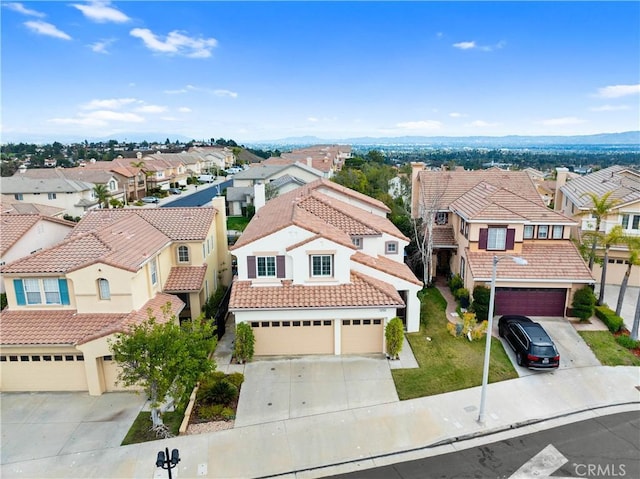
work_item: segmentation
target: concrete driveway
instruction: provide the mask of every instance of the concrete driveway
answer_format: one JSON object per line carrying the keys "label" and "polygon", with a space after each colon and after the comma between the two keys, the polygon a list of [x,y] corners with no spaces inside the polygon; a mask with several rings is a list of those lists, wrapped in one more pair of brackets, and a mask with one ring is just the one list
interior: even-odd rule
{"label": "concrete driveway", "polygon": [[238,405],[235,427],[245,426],[325,413],[395,402],[399,401],[388,362],[383,356],[367,357],[316,356],[303,358],[260,359],[247,364],[245,370],[245,381],[242,386]]}
{"label": "concrete driveway", "polygon": [[90,396],[85,392],[35,393],[10,393],[2,392],[0,396],[1,420],[2,425],[1,438],[0,463],[5,464],[66,454],[99,450],[120,446],[131,425],[141,410],[146,400],[144,394],[126,393],[106,393],[100,396]]}
{"label": "concrete driveway", "polygon": [[[576,368],[601,365],[590,348],[586,344],[570,322],[563,318],[559,317],[532,317],[531,319],[541,324],[555,343],[560,355],[560,364],[559,369],[563,369]],[[513,349],[508,344],[505,339],[501,338],[505,350],[520,377],[535,374],[542,374],[549,373],[549,371],[543,371],[531,370],[521,366],[518,366]],[[498,338],[498,317],[494,322],[494,335]]]}

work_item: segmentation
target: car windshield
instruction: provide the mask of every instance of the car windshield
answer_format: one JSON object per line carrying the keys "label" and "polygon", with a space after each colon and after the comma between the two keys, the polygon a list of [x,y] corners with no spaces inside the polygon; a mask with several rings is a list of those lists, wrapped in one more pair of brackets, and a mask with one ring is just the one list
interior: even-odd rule
{"label": "car windshield", "polygon": [[557,355],[555,348],[551,345],[531,345],[531,354],[542,357],[553,357]]}

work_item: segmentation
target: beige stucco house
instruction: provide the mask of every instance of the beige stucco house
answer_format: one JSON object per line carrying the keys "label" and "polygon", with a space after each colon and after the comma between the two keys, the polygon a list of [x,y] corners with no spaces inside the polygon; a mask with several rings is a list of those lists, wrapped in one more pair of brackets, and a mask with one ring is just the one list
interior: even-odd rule
{"label": "beige stucco house", "polygon": [[[583,231],[595,231],[596,220],[588,211],[593,207],[588,193],[592,193],[600,197],[610,192],[609,199],[617,202],[606,217],[601,222],[600,231],[606,234],[617,225],[621,225],[625,234],[632,237],[640,238],[640,171],[624,166],[615,165],[583,176],[570,178],[567,168],[557,168],[557,183],[555,209],[575,219],[576,225],[572,230],[573,237],[580,239]],[[613,246],[610,250],[607,271],[607,284],[620,284],[628,267],[629,250],[623,244]],[[629,278],[629,286],[640,286],[640,267],[632,265],[632,273]],[[595,263],[593,274],[599,281],[601,273],[601,266]],[[599,256],[604,256],[601,250]]]}
{"label": "beige stucco house", "polygon": [[594,279],[570,237],[570,231],[577,223],[562,213],[551,210],[545,205],[528,174],[521,171],[506,171],[494,167],[486,170],[426,171],[422,163],[412,163],[412,215],[424,218],[433,217],[433,246],[432,269],[442,282],[451,274],[459,274],[470,293],[476,285],[490,286],[494,256],[516,256],[524,258],[529,264],[519,265],[506,258],[500,261],[497,271],[495,309],[495,314],[520,314],[532,316],[565,316],[577,289],[594,283]]}
{"label": "beige stucco house", "polygon": [[407,331],[419,331],[420,303],[416,294],[423,286],[404,262],[403,252],[409,241],[386,217],[389,210],[383,203],[324,179],[319,179],[269,201],[258,211],[231,250],[237,261],[237,276],[233,282],[229,309],[234,315],[236,324],[244,322],[252,326],[256,339],[255,350],[257,355],[342,354],[385,353],[384,329],[389,320],[396,316],[402,317]]}
{"label": "beige stucco house", "polygon": [[100,210],[89,212],[62,243],[7,264],[1,270],[7,293],[8,306],[0,318],[0,391],[87,391],[93,395],[121,388],[116,382],[117,366],[111,359],[109,341],[115,333],[126,331],[129,325],[139,323],[148,317],[148,309],[159,321],[164,319],[160,308],[170,302],[172,315],[186,319],[197,317],[204,303],[220,284],[230,284],[230,259],[227,248],[224,198],[214,198],[213,207]]}

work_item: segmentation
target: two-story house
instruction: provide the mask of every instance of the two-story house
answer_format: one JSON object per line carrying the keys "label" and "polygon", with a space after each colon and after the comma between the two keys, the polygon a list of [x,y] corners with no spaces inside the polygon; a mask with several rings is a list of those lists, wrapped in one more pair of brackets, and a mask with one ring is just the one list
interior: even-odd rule
{"label": "two-story house", "polygon": [[425,171],[422,163],[412,163],[412,213],[414,217],[433,218],[433,244],[432,271],[446,278],[450,274],[459,274],[470,293],[476,285],[490,286],[494,256],[517,256],[525,259],[528,265],[520,265],[508,260],[500,262],[497,269],[495,307],[495,314],[520,314],[532,316],[564,316],[571,303],[575,291],[586,285],[594,285],[594,279],[570,237],[570,228],[576,224],[574,220],[545,206],[531,179],[526,172],[501,170],[497,168],[471,171]]}
{"label": "two-story house", "polygon": [[[610,192],[609,200],[616,201],[609,213],[601,222],[600,231],[605,234],[610,232],[616,225],[621,225],[625,235],[640,238],[640,171],[624,166],[615,165],[610,167],[580,176],[571,178],[567,168],[557,168],[557,184],[555,209],[574,219],[577,223],[572,232],[575,238],[581,238],[584,231],[594,231],[596,226],[596,219],[589,213],[593,205],[589,194],[595,194],[598,198]],[[628,267],[629,250],[623,243],[610,248],[607,272],[607,282],[611,284],[620,284]],[[640,274],[635,273],[629,276],[629,286],[640,286]],[[594,267],[594,276],[599,279],[602,267],[596,263]],[[600,256],[604,255],[600,250]]]}
{"label": "two-story house", "polygon": [[230,259],[227,248],[224,198],[213,199],[213,207],[98,210],[88,213],[63,242],[3,266],[1,270],[7,293],[8,306],[0,317],[0,391],[88,391],[93,395],[121,388],[116,382],[118,369],[111,357],[109,342],[117,332],[125,332],[130,325],[138,324],[149,317],[148,311],[160,321],[166,320],[161,308],[169,302],[172,315],[186,319],[198,317],[204,303],[220,283],[230,284]]}
{"label": "two-story house", "polygon": [[384,353],[385,349],[384,329],[389,320],[397,316],[402,317],[407,331],[419,331],[420,303],[416,294],[423,286],[404,262],[404,249],[410,241],[385,217],[390,210],[381,202],[327,180],[319,179],[269,201],[258,211],[231,250],[237,259],[237,274],[232,287],[229,309],[234,315],[236,324],[244,322],[252,326],[256,338],[255,349],[257,355],[334,354]]}
{"label": "two-story house", "polygon": [[294,150],[290,152],[286,152],[277,157],[271,157],[261,163],[268,165],[280,165],[298,163],[302,163],[322,172],[325,178],[331,178],[335,172],[341,170],[346,159],[351,158],[351,146],[347,145],[316,145]]}

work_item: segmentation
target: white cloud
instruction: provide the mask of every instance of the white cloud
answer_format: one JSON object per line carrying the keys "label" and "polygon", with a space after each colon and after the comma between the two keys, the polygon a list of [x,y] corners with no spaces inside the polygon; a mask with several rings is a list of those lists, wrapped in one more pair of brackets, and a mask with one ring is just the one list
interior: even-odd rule
{"label": "white cloud", "polygon": [[190,108],[186,107],[180,107],[178,110],[179,112],[184,113],[189,113],[193,111]]}
{"label": "white cloud", "polygon": [[213,92],[216,96],[224,97],[237,98],[238,95],[237,92],[222,89],[218,89]]}
{"label": "white cloud", "polygon": [[615,111],[628,110],[630,106],[626,105],[611,105],[607,104],[597,107],[593,107],[589,109],[592,111]]}
{"label": "white cloud", "polygon": [[162,113],[166,111],[167,111],[167,107],[158,105],[144,105],[135,109],[135,111],[143,113]]}
{"label": "white cloud", "polygon": [[135,28],[130,31],[130,35],[141,39],[147,48],[156,52],[162,53],[183,55],[192,58],[206,58],[211,56],[211,51],[217,44],[217,40],[213,38],[192,38],[185,35],[179,31],[171,31],[164,40],[163,40],[149,29]]}
{"label": "white cloud", "polygon": [[174,94],[183,94],[188,92],[188,90],[186,89],[179,89],[177,90],[164,90],[164,93],[173,95]]}
{"label": "white cloud", "polygon": [[319,121],[318,118],[314,117],[309,117],[308,116],[307,121],[312,122],[314,123]]}
{"label": "white cloud", "polygon": [[476,45],[475,41],[468,41],[464,42],[461,42],[455,43],[454,42],[453,47],[464,50],[477,48],[476,47]]}
{"label": "white cloud", "polygon": [[500,124],[498,123],[494,123],[488,122],[481,120],[476,120],[471,122],[466,125],[467,126],[478,128],[484,128],[497,126]]}
{"label": "white cloud", "polygon": [[140,101],[133,98],[121,98],[117,99],[96,99],[92,100],[88,103],[81,106],[81,108],[85,110],[106,109],[118,109],[123,107],[123,106],[138,102]]}
{"label": "white cloud", "polygon": [[47,14],[30,9],[26,8],[22,3],[12,2],[8,3],[2,4],[2,6],[17,12],[25,15],[38,17],[43,19]]}
{"label": "white cloud", "polygon": [[483,51],[487,51],[487,52],[503,48],[507,43],[504,41],[500,41],[494,45],[479,45],[474,41],[465,41],[463,42],[459,42],[452,45],[455,49],[456,48],[463,50],[468,50],[475,49]]}
{"label": "white cloud", "polygon": [[618,85],[608,86],[598,89],[596,96],[604,98],[617,98],[621,97],[635,94],[640,93],[640,84],[634,84],[632,85]]}
{"label": "white cloud", "polygon": [[72,40],[71,36],[60,30],[54,25],[40,20],[34,21],[28,21],[23,24],[32,31],[38,34],[44,35],[67,40]]}
{"label": "white cloud", "polygon": [[458,118],[467,117],[468,115],[463,113],[455,112],[451,112],[450,114],[449,112],[449,117],[454,118]]}
{"label": "white cloud", "polygon": [[129,17],[115,8],[111,7],[109,1],[93,1],[86,4],[72,4],[71,6],[81,11],[84,15],[84,16],[93,21],[100,23],[112,22],[117,23],[124,23],[130,21]]}
{"label": "white cloud", "polygon": [[586,122],[586,120],[580,119],[576,117],[562,117],[558,118],[554,118],[542,120],[537,123],[547,126],[557,126],[572,125],[581,124]]}
{"label": "white cloud", "polygon": [[107,110],[98,110],[85,114],[80,114],[81,117],[104,121],[116,121],[137,123],[144,122],[144,118],[134,113],[126,112],[118,112]]}
{"label": "white cloud", "polygon": [[175,117],[161,117],[160,119],[164,121],[180,121],[180,119]]}
{"label": "white cloud", "polygon": [[94,44],[89,45],[92,50],[93,51],[97,53],[108,54],[109,54],[109,51],[107,50],[108,46],[112,44],[114,42],[113,38],[108,40],[104,40],[93,43]]}
{"label": "white cloud", "polygon": [[397,128],[409,130],[431,130],[438,129],[442,126],[441,122],[434,120],[422,120],[420,121],[415,121],[403,122],[396,124]]}

